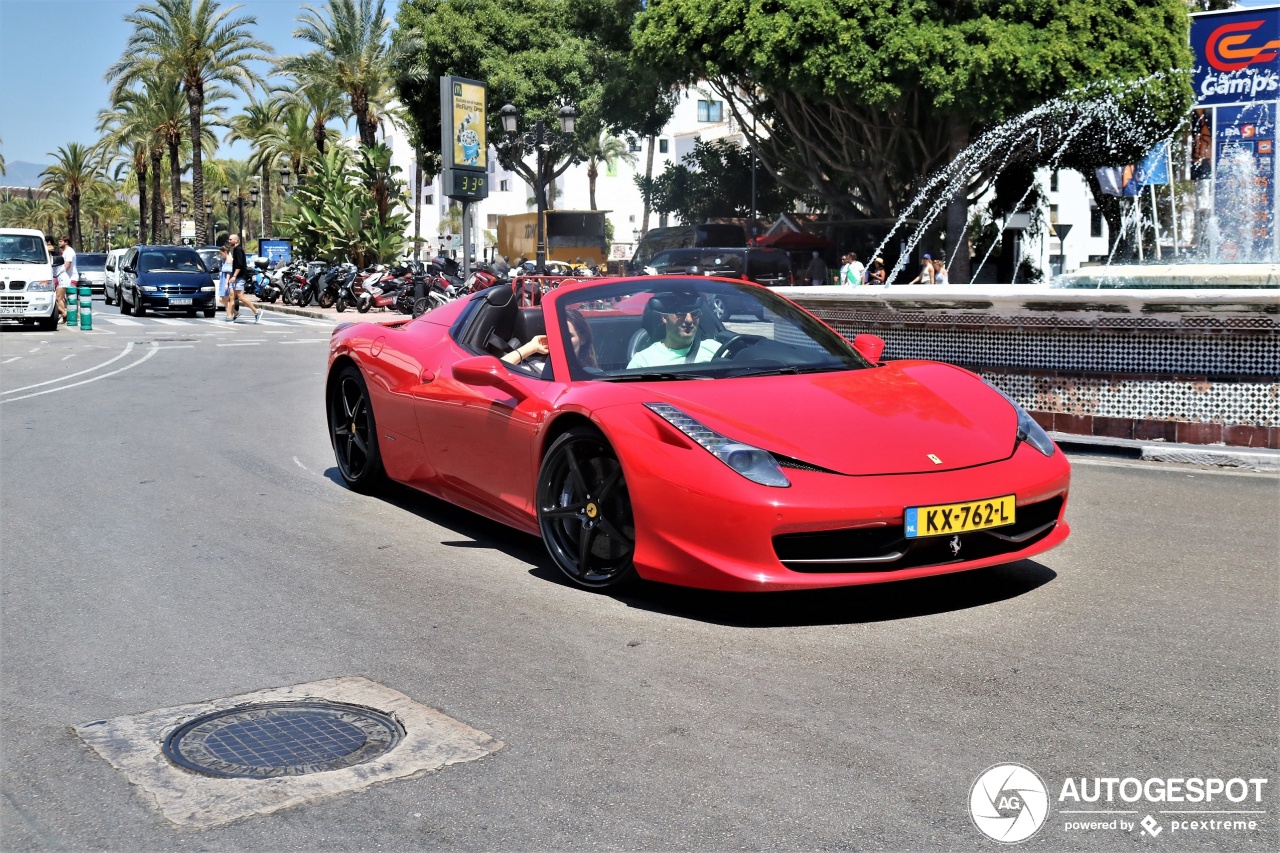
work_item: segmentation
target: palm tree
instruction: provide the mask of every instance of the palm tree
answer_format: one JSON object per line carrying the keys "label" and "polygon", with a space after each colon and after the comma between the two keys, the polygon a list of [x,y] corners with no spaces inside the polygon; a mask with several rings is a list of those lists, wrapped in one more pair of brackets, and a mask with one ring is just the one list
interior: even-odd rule
{"label": "palm tree", "polygon": [[4,154],[0,154],[0,175],[7,174],[6,170],[5,161],[3,155]]}
{"label": "palm tree", "polygon": [[327,18],[313,7],[304,7],[292,36],[314,44],[317,49],[300,56],[287,57],[279,63],[280,68],[308,86],[317,81],[329,81],[348,96],[362,146],[372,147],[376,141],[378,98],[391,90],[392,75],[388,35],[390,21],[386,18],[384,0],[354,0],[327,0]]}
{"label": "palm tree", "polygon": [[[315,128],[305,107],[298,104],[290,104],[285,110],[281,121],[277,126],[273,135],[272,144],[296,176],[301,179],[305,173],[306,163],[309,159],[322,154],[316,143],[314,132]],[[337,132],[320,124],[320,141],[325,143],[335,140],[338,136]]]}
{"label": "palm tree", "polygon": [[102,178],[101,158],[94,148],[72,142],[59,148],[56,153],[50,152],[47,156],[54,157],[54,163],[40,173],[42,178],[41,187],[62,196],[69,207],[67,225],[72,247],[78,251],[82,248],[81,227],[81,201],[83,194]]}
{"label": "palm tree", "polygon": [[596,193],[596,183],[601,162],[605,163],[609,169],[613,168],[619,160],[633,166],[637,159],[627,142],[603,128],[597,137],[590,137],[579,150],[579,155],[587,157],[587,173],[589,184],[589,201],[591,210],[597,210]]}
{"label": "palm tree", "polygon": [[335,133],[326,126],[331,120],[344,117],[346,113],[346,105],[343,94],[330,80],[323,78],[312,80],[294,79],[298,80],[297,86],[285,94],[286,100],[302,109],[304,115],[309,117],[311,132],[316,152],[322,157],[325,152],[326,146]]}
{"label": "palm tree", "polygon": [[114,156],[122,156],[130,163],[137,190],[140,234],[145,238],[148,225],[147,195],[148,155],[152,147],[152,122],[145,102],[140,98],[119,98],[113,102],[113,108],[99,112],[98,132],[104,135],[99,143],[105,152],[114,149]]}
{"label": "palm tree", "polygon": [[282,160],[282,155],[275,143],[279,123],[285,108],[284,102],[278,98],[265,101],[252,101],[241,114],[232,119],[227,137],[228,142],[240,140],[248,142],[254,149],[249,162],[250,167],[262,176],[262,215],[264,232],[262,236],[269,238],[271,234],[272,211],[271,206],[271,175]]}
{"label": "palm tree", "polygon": [[192,150],[193,202],[197,233],[205,232],[202,136],[206,98],[217,82],[234,85],[248,94],[262,81],[248,66],[249,62],[270,60],[271,47],[249,34],[258,21],[253,16],[227,17],[240,6],[221,10],[216,0],[153,0],[123,18],[135,28],[127,43],[124,57],[107,71],[106,78],[120,88],[155,74],[162,68],[174,69],[180,77],[188,105],[189,135]]}

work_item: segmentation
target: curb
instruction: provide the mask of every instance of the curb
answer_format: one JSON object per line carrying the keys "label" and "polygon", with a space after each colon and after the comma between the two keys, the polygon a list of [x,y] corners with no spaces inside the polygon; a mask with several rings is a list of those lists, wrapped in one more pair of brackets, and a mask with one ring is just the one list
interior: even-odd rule
{"label": "curb", "polygon": [[310,309],[264,302],[258,302],[258,307],[264,310],[323,320],[336,318],[336,314],[325,313],[321,310],[314,311]]}
{"label": "curb", "polygon": [[1204,445],[1144,442],[1139,440],[1076,435],[1051,431],[1050,436],[1066,452],[1102,454],[1146,461],[1172,462],[1267,471],[1280,471],[1280,451],[1266,448],[1238,448],[1225,445]]}

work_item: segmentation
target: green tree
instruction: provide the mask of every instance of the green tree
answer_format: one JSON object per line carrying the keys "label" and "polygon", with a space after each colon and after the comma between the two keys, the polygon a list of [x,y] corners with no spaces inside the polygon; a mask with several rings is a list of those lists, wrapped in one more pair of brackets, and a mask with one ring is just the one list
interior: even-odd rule
{"label": "green tree", "polygon": [[[285,217],[283,228],[292,236],[296,250],[301,254],[334,262],[348,259],[360,267],[396,259],[404,248],[408,215],[393,208],[404,201],[404,185],[396,176],[401,169],[392,165],[390,148],[383,144],[376,144],[353,155],[341,146],[334,146],[309,164],[309,179],[294,192],[295,213]],[[387,187],[391,210],[384,221],[380,216],[372,189],[379,181]]]}
{"label": "green tree", "polygon": [[[107,155],[108,159],[119,156],[131,169],[131,176],[138,199],[139,232],[145,241],[148,227],[148,190],[149,154],[154,145],[153,124],[146,101],[140,97],[116,97],[111,108],[98,113],[98,130],[102,137],[99,144],[107,151],[115,152]],[[124,90],[132,96],[138,94],[130,90]]]}
{"label": "green tree", "polygon": [[[487,114],[487,138],[494,143],[503,139],[499,107],[508,101],[518,109],[523,130],[530,130],[540,118],[549,129],[559,130],[559,111],[566,101],[572,102],[578,114],[576,131],[579,139],[594,140],[602,129],[646,135],[657,133],[671,117],[676,98],[656,69],[633,64],[630,28],[642,0],[526,0],[517,4],[503,0],[405,0],[400,7],[394,39],[399,97],[409,112],[415,147],[424,153],[423,170],[436,173],[441,141],[439,77],[453,75],[487,81],[491,98]],[[583,156],[552,158],[541,177],[532,164],[534,149],[522,142],[498,148],[501,162],[532,186],[546,205],[544,188]]]}
{"label": "green tree", "polygon": [[[746,0],[663,0],[651,3],[637,19],[634,36],[638,51],[648,62],[686,83],[702,79],[725,101],[769,170],[795,193],[816,195],[836,217],[895,218],[920,191],[927,176],[951,162],[980,133],[1051,99],[1106,79],[1132,80],[1189,66],[1186,0],[1155,0],[1139,4],[1124,0],[974,0],[968,3],[904,0],[870,4],[853,0],[779,0],[768,5]],[[1191,97],[1187,79],[1172,74],[1150,92],[1141,121],[1169,129],[1182,117]],[[952,241],[964,230],[968,200],[992,176],[987,172],[952,199],[945,226]],[[1015,160],[1051,156],[1024,144],[1010,154]],[[1138,148],[1136,133],[1126,141]]]}
{"label": "green tree", "polygon": [[586,159],[589,188],[589,201],[591,210],[598,210],[596,198],[596,184],[599,172],[599,167],[602,162],[610,169],[614,168],[619,160],[633,166],[637,158],[626,141],[610,132],[606,129],[602,129],[599,134],[579,144],[580,153]]}
{"label": "green tree", "polygon": [[293,75],[308,89],[326,80],[346,95],[363,146],[370,147],[376,143],[377,115],[386,108],[385,96],[390,90],[391,79],[390,44],[388,36],[390,21],[386,18],[384,0],[346,0],[327,0],[324,14],[310,6],[304,7],[292,36],[315,45],[316,49],[304,55],[287,57],[278,62],[281,70]]}
{"label": "green tree", "polygon": [[62,197],[67,205],[67,220],[65,224],[73,248],[80,250],[83,244],[81,230],[81,202],[84,195],[103,177],[101,157],[95,148],[72,142],[47,155],[53,158],[54,162],[40,173],[42,178],[41,187]]}
{"label": "green tree", "polygon": [[263,237],[271,238],[272,208],[272,174],[285,159],[277,144],[279,124],[286,107],[281,99],[270,99],[266,101],[253,100],[229,123],[228,142],[242,140],[249,143],[253,149],[249,164],[261,177],[262,211],[264,227]]}
{"label": "green tree", "polygon": [[[700,223],[714,217],[743,217],[751,214],[752,156],[750,151],[728,140],[696,141],[693,151],[683,157],[681,163],[669,163],[663,174],[649,181],[638,175],[636,181],[646,202],[660,213],[677,215],[683,222]],[[772,217],[792,209],[797,198],[792,192],[781,187],[771,174],[763,169],[756,169],[756,208],[758,216]]]}
{"label": "green tree", "polygon": [[[343,94],[329,78],[303,79],[294,75],[298,84],[283,94],[290,104],[300,108],[309,125],[315,152],[323,156],[329,142],[336,136],[336,132],[328,128],[328,122],[346,115],[346,105]],[[302,163],[295,163],[292,167],[296,172]]]}
{"label": "green tree", "polygon": [[258,21],[254,16],[229,17],[239,6],[223,10],[215,0],[154,0],[138,7],[123,19],[133,26],[123,57],[107,71],[106,77],[118,90],[167,69],[175,72],[180,78],[188,106],[188,131],[192,154],[192,176],[193,202],[197,233],[205,233],[203,170],[203,132],[206,97],[223,91],[215,88],[220,83],[232,85],[248,94],[262,81],[249,66],[249,62],[270,60],[271,47],[249,34]]}

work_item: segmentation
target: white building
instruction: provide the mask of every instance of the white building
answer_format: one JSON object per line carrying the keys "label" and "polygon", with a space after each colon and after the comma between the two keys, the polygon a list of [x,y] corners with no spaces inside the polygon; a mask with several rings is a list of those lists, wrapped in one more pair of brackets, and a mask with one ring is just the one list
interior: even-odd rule
{"label": "white building", "polygon": [[[1047,274],[1071,271],[1106,258],[1112,246],[1107,224],[1096,206],[1085,178],[1073,170],[1042,170],[1036,174],[1046,192],[1047,210],[1042,211],[1044,221],[1059,227],[1025,243],[1022,250]],[[731,139],[745,146],[746,140],[733,119],[726,104],[707,89],[691,88],[684,91],[672,118],[656,141],[652,175],[660,175],[668,165],[691,153],[697,140]],[[613,228],[612,258],[629,258],[641,233],[644,205],[634,177],[645,174],[647,140],[628,139],[634,163],[618,161],[612,170],[600,163],[596,187],[597,208],[607,211]],[[521,177],[502,168],[491,148],[489,160],[490,196],[472,205],[474,252],[481,257],[489,247],[485,235],[496,236],[498,216],[534,211],[534,191]],[[590,210],[590,189],[585,162],[570,168],[556,181],[555,208],[567,210]],[[438,177],[422,191],[421,234],[437,252],[441,247],[442,223],[451,201],[442,195]],[[404,131],[395,130],[386,138],[393,151],[393,163],[403,169],[402,176],[412,188],[415,172],[412,150]],[[650,228],[680,223],[652,212],[648,223]],[[412,215],[408,235],[412,237]]]}
{"label": "white building", "polygon": [[[746,141],[735,128],[726,105],[710,93],[694,89],[685,90],[672,118],[656,142],[653,166],[655,176],[693,150],[696,139],[732,138],[744,145]],[[598,167],[596,197],[598,209],[607,211],[614,233],[613,258],[629,258],[642,229],[644,205],[634,177],[645,174],[647,139],[628,139],[634,163],[618,161],[612,170],[602,163]],[[489,197],[472,205],[475,251],[478,257],[486,250],[485,232],[496,236],[498,216],[532,212],[535,208],[533,189],[517,175],[502,168],[491,147],[489,159]],[[590,189],[585,162],[572,167],[556,180],[555,208],[566,210],[590,210]],[[441,221],[447,216],[450,200],[441,194],[441,183],[438,178],[422,190],[421,233],[433,250],[440,250]],[[400,177],[408,182],[410,205],[414,198],[412,189],[415,172],[412,150],[405,131],[396,129],[385,137],[393,152],[393,163],[403,170]],[[649,227],[678,223],[676,219],[662,221],[652,212]],[[412,237],[412,208],[408,235]]]}

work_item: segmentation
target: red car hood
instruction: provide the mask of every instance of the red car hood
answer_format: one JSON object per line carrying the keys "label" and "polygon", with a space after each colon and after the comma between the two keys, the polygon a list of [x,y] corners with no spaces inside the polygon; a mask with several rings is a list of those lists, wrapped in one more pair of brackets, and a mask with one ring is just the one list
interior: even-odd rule
{"label": "red car hood", "polygon": [[728,437],[848,475],[868,475],[950,470],[1008,459],[1015,446],[1017,414],[1006,400],[975,376],[944,363],[903,361],[871,369],[833,373],[726,380],[669,382],[650,386],[652,402],[666,401]]}

